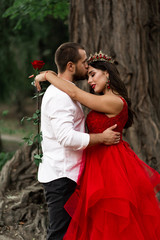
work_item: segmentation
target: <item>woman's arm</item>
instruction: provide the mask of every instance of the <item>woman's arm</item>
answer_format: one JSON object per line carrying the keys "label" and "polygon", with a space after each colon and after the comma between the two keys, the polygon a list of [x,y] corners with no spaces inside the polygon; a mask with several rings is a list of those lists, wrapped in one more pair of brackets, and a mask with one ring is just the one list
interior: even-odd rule
{"label": "woman's arm", "polygon": [[122,109],[123,107],[123,103],[121,99],[115,95],[100,95],[100,96],[89,93],[82,90],[75,85],[68,81],[64,80],[61,78],[57,77],[57,75],[52,72],[49,71],[43,72],[36,76],[35,81],[35,85],[39,91],[41,89],[39,83],[47,80],[52,84],[59,89],[63,91],[71,97],[72,99],[77,101],[91,109],[99,112],[103,112],[107,114],[117,115]]}

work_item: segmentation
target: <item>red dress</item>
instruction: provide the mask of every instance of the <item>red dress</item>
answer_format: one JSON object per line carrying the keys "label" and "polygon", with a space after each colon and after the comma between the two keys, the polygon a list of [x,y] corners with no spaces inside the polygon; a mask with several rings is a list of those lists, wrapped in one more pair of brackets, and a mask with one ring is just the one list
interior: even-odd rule
{"label": "red dress", "polygon": [[[158,201],[154,192],[159,190],[160,182],[160,175],[141,160],[137,156],[131,149],[127,142],[123,141],[121,136],[121,140],[119,144],[110,146],[99,145],[86,149],[85,153],[85,165],[83,173],[81,176],[77,189],[68,201],[65,207],[72,219],[67,232],[63,240],[160,240],[160,210]],[[102,132],[107,128],[117,123],[118,125],[116,131],[120,131],[122,136],[122,131],[127,120],[128,116],[128,110],[126,102],[122,99],[124,103],[123,109],[117,116],[110,118],[104,114],[93,111],[90,112],[87,117],[87,125],[90,133],[98,133]]]}

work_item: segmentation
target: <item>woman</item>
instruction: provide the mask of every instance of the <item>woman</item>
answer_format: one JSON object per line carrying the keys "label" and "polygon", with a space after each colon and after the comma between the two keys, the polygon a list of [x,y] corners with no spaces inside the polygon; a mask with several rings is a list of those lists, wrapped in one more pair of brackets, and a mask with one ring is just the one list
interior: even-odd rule
{"label": "woman", "polygon": [[160,175],[138,158],[128,145],[122,138],[122,129],[132,126],[133,120],[133,113],[131,109],[131,103],[128,97],[126,89],[111,58],[101,52],[90,57],[88,62],[89,66],[88,71],[88,81],[95,93],[104,93],[98,96],[88,93],[62,79],[60,79],[55,75],[48,72],[43,73],[43,78],[36,77],[36,85],[39,86],[39,80],[48,80],[57,87],[68,94],[71,98],[78,101],[93,110],[87,116],[86,122],[90,133],[98,133],[111,126],[116,123],[117,125],[116,131],[121,132],[121,140],[119,144],[110,146],[99,145],[86,149],[85,154],[85,168],[81,177],[77,188],[75,192],[66,204],[66,208],[72,219],[67,232],[64,238],[66,240],[107,240],[160,240],[160,211],[158,201],[155,195],[155,191],[159,191],[158,186],[160,183]]}

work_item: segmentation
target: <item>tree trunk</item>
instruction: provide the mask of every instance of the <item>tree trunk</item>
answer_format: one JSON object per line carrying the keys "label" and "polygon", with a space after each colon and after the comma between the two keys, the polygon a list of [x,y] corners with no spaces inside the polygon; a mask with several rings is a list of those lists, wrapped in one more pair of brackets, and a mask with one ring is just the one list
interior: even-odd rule
{"label": "tree trunk", "polygon": [[8,239],[13,240],[30,240],[35,239],[44,240],[46,236],[47,212],[44,196],[43,190],[42,186],[38,182],[36,178],[37,174],[37,168],[33,160],[33,155],[35,151],[32,147],[25,146],[17,151],[11,160],[7,162],[0,173],[0,236],[0,240]]}
{"label": "tree trunk", "polygon": [[[159,0],[142,0],[128,1],[120,0],[71,0],[70,21],[70,40],[81,44],[86,47],[87,53],[92,53],[101,50],[114,58],[118,63],[118,67],[122,79],[126,85],[130,97],[132,101],[132,106],[137,116],[132,127],[123,133],[140,158],[147,162],[152,167],[160,171],[160,139],[159,135],[160,129],[160,103],[159,99],[160,89],[159,73],[160,65],[160,4]],[[80,87],[87,89],[87,83],[82,82]]]}

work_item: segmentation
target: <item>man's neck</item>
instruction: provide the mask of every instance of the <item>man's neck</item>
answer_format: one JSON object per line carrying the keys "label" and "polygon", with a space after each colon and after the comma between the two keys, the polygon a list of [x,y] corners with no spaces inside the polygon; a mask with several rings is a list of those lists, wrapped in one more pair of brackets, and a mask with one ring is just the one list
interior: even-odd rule
{"label": "man's neck", "polygon": [[58,73],[58,77],[62,78],[63,79],[68,81],[73,82],[73,76],[69,74],[66,72],[62,73]]}

